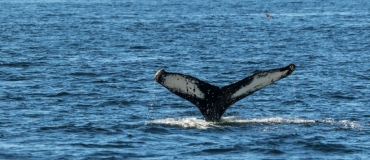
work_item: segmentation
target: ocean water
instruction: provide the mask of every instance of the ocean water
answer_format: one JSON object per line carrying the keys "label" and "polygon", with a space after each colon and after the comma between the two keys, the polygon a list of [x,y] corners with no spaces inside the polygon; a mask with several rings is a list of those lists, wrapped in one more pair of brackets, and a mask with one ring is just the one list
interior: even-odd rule
{"label": "ocean water", "polygon": [[[323,1],[305,0],[277,0],[265,1],[251,0],[199,1],[161,0],[147,1],[143,0],[133,1],[56,0],[8,1],[0,0],[0,159],[370,159],[370,105],[369,101],[370,83],[370,2],[363,0],[346,1],[328,0]],[[188,74],[218,86],[223,86],[241,79],[257,71],[282,67],[291,63],[296,64],[296,70],[289,76],[243,99],[229,108],[219,123],[205,122],[197,107],[173,94],[153,80],[154,74],[163,67],[166,71]],[[267,18],[265,13],[270,13],[274,18]]]}

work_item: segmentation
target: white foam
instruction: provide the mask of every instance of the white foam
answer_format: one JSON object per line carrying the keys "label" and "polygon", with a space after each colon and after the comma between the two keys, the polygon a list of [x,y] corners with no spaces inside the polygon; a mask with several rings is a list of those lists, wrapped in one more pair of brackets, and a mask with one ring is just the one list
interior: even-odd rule
{"label": "white foam", "polygon": [[315,123],[315,120],[295,119],[285,119],[280,117],[270,118],[260,118],[246,119],[242,119],[230,116],[231,117],[223,117],[220,122],[215,123],[211,122],[208,122],[202,119],[192,118],[170,118],[154,120],[150,122],[146,123],[146,125],[165,125],[176,126],[184,128],[190,128],[205,129],[214,127],[218,127],[227,125],[240,124],[260,123],[277,124],[298,124],[311,123]]}
{"label": "white foam", "polygon": [[156,125],[154,124],[163,125],[178,126],[184,128],[191,128],[204,129],[208,128],[212,126],[215,126],[214,123],[210,122],[208,122],[202,119],[192,118],[165,118],[167,119],[162,119],[154,120],[150,122],[146,123],[146,125]]}
{"label": "white foam", "polygon": [[292,119],[287,119],[279,117],[265,118],[261,118],[245,119],[241,119],[234,117],[224,117],[223,119],[222,117],[221,123],[238,123],[242,124],[255,123],[261,123],[278,124],[290,124],[288,123],[295,124],[313,123],[315,123],[315,120],[309,120],[296,118]]}
{"label": "white foam", "polygon": [[356,121],[346,120],[335,120],[331,118],[327,118],[319,120],[315,120],[296,118],[284,118],[278,117],[260,118],[256,118],[248,119],[231,116],[227,117],[223,117],[220,122],[215,123],[213,122],[208,122],[203,119],[193,118],[170,118],[154,120],[146,123],[146,125],[162,125],[179,127],[184,128],[191,128],[202,129],[222,127],[229,126],[234,126],[252,124],[266,124],[274,126],[278,124],[308,124],[323,125],[327,124],[336,129],[349,129],[362,130],[363,128],[360,122]]}
{"label": "white foam", "polygon": [[353,129],[362,130],[363,128],[360,122],[356,121],[346,120],[339,120],[337,121],[332,118],[325,118],[327,119],[323,119],[319,121],[323,123],[328,123],[338,129]]}

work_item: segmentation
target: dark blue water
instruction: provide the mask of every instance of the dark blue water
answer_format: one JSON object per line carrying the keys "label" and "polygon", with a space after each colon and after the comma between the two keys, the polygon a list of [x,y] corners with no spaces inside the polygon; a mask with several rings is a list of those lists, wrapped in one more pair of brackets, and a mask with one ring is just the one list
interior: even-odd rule
{"label": "dark blue water", "polygon": [[[348,1],[276,0],[263,2],[258,0],[206,1],[75,1],[40,0],[36,1],[0,1],[0,159],[135,159],[139,158],[164,159],[368,159],[370,155],[370,105],[369,101],[370,81],[370,2],[363,0]],[[223,86],[243,78],[258,70],[264,70],[286,66],[291,63],[297,64],[296,70],[288,77],[257,92],[233,105],[226,113],[220,123],[205,122],[199,110],[190,103],[174,95],[154,81],[153,77],[157,70],[163,68],[167,71],[189,74],[218,86]],[[265,13],[270,13],[274,18],[267,18]]]}

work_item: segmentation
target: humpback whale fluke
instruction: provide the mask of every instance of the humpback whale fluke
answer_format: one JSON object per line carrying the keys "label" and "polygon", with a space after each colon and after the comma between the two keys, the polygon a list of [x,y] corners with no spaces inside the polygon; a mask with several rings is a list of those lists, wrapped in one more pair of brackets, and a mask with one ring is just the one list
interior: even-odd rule
{"label": "humpback whale fluke", "polygon": [[206,121],[219,121],[224,113],[231,105],[247,96],[264,87],[281,79],[286,77],[292,73],[295,68],[295,64],[291,64],[285,67],[258,72],[241,80],[220,88],[220,87],[215,86],[188,75],[177,73],[166,72],[164,69],[160,69],[154,76],[155,81],[159,83],[173,93],[189,101],[198,107],[204,117]]}

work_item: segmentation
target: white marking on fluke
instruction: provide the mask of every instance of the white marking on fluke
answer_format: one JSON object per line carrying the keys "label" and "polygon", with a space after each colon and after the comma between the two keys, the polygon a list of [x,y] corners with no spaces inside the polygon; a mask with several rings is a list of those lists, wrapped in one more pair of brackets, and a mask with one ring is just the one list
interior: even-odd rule
{"label": "white marking on fluke", "polygon": [[268,85],[280,79],[286,72],[287,71],[284,71],[282,72],[261,73],[257,73],[253,78],[252,82],[249,84],[244,86],[238,90],[233,94],[232,94],[231,98],[235,98],[241,96],[243,96],[243,94],[247,94],[247,95]]}
{"label": "white marking on fluke", "polygon": [[169,88],[176,90],[179,92],[193,96],[196,96],[197,98],[204,99],[204,95],[198,87],[195,81],[187,78],[180,75],[170,75],[168,76],[164,76],[163,79],[163,85],[168,87]]}

